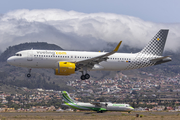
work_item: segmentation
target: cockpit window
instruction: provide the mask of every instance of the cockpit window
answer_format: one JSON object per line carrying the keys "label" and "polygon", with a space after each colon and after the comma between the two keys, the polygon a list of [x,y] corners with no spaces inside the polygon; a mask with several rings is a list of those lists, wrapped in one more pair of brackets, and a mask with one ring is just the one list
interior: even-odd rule
{"label": "cockpit window", "polygon": [[22,54],[16,54],[16,56],[22,56]]}

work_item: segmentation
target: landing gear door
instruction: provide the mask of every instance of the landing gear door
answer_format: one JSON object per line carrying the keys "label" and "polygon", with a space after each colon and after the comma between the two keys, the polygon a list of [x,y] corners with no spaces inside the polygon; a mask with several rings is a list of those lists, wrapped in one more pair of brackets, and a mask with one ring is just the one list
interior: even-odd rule
{"label": "landing gear door", "polygon": [[32,61],[33,59],[33,51],[28,51],[27,54],[27,61]]}

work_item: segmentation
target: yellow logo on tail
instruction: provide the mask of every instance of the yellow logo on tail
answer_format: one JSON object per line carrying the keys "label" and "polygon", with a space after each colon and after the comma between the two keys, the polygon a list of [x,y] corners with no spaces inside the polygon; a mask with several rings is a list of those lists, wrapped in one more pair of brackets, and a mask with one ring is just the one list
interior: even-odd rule
{"label": "yellow logo on tail", "polygon": [[161,39],[157,38],[158,41]]}

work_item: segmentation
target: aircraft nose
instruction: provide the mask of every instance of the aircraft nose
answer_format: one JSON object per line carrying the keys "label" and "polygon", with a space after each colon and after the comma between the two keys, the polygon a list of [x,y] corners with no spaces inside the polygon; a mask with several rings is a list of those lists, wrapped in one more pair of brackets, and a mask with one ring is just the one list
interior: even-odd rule
{"label": "aircraft nose", "polygon": [[14,61],[12,57],[9,57],[7,60],[8,65],[9,64],[13,64]]}
{"label": "aircraft nose", "polygon": [[133,111],[135,109],[132,107],[128,107],[129,112],[130,111]]}
{"label": "aircraft nose", "polygon": [[134,108],[132,107],[129,108],[132,110],[134,110]]}

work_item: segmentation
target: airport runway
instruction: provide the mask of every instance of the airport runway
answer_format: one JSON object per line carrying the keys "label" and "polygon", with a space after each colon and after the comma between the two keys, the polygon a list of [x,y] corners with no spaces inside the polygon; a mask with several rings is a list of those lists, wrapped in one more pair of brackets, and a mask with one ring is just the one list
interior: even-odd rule
{"label": "airport runway", "polygon": [[179,115],[180,113],[178,112],[133,112],[129,113],[125,112],[106,112],[102,113],[92,112],[2,112],[4,113],[0,113],[1,116],[21,116],[19,115],[24,116],[63,116],[61,115],[66,116],[70,115],[73,116],[71,115],[78,116],[86,116],[90,115],[91,117],[92,113],[94,115],[104,116],[115,115],[123,116],[121,115],[132,116],[136,116],[136,114],[150,116],[158,115],[162,116],[175,115]]}
{"label": "airport runway", "polygon": [[[0,120],[133,120],[138,119],[142,120],[179,120],[180,118],[180,113],[178,112],[136,112],[128,113],[122,112],[124,113],[118,112],[107,112],[103,113],[89,112],[38,112],[40,113],[36,112],[32,113],[33,112],[3,112],[5,113],[0,113]],[[137,118],[135,114],[139,114],[139,117]],[[140,117],[141,115],[141,119]]]}

